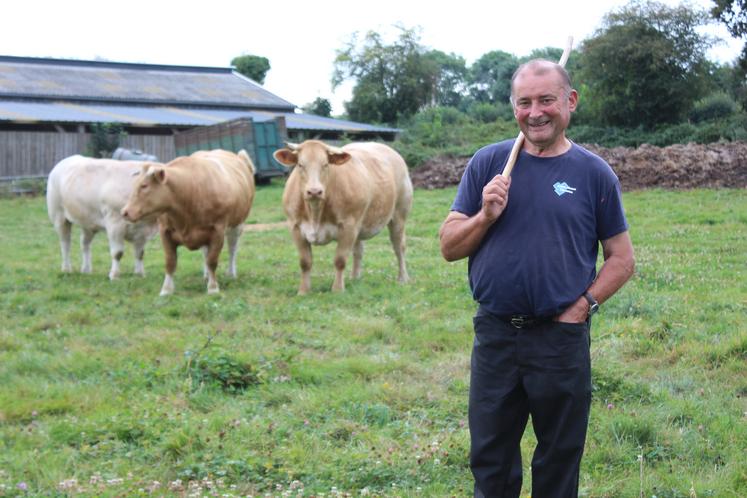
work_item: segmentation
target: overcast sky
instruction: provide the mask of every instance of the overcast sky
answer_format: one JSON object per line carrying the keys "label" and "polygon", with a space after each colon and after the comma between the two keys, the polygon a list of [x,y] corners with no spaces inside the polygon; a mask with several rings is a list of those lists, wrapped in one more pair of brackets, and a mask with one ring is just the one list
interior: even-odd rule
{"label": "overcast sky", "polygon": [[[3,3],[0,31],[0,55],[65,58],[89,60],[100,59],[122,62],[228,67],[233,57],[244,54],[267,56],[272,67],[266,78],[265,88],[300,107],[320,96],[331,100],[334,114],[343,112],[342,102],[350,98],[350,83],[332,91],[330,82],[336,50],[343,48],[354,32],[380,31],[388,44],[395,40],[398,32],[392,26],[398,23],[408,28],[421,27],[422,44],[430,48],[463,56],[468,65],[490,50],[502,50],[522,57],[534,49],[549,46],[562,48],[570,35],[577,45],[599,28],[603,15],[626,4],[626,0],[512,0],[432,0],[428,2],[331,0],[265,0],[261,1],[211,0],[194,1],[122,0],[117,2],[72,0],[12,0]],[[723,38],[726,42],[709,53],[711,60],[731,63],[741,50],[741,42],[730,37],[722,25],[714,25],[709,32]],[[711,0],[693,0],[691,6],[711,8]],[[680,0],[664,0],[669,5],[681,4]]]}

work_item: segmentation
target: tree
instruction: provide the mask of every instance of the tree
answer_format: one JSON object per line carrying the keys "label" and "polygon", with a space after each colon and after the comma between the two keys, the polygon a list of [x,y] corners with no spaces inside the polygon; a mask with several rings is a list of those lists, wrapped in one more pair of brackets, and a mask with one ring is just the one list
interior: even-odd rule
{"label": "tree", "polygon": [[230,64],[235,67],[236,71],[260,84],[263,84],[267,73],[271,68],[269,60],[264,57],[253,55],[246,54],[233,58]]}
{"label": "tree", "polygon": [[331,104],[329,100],[321,97],[317,97],[314,101],[302,107],[302,110],[306,113],[324,117],[330,117],[332,108]]}
{"label": "tree", "polygon": [[466,84],[467,70],[464,58],[453,53],[447,54],[438,50],[431,50],[425,54],[426,58],[434,67],[429,68],[429,72],[433,75],[434,79],[432,83],[432,105],[457,107],[460,103],[466,93]]}
{"label": "tree", "polygon": [[468,79],[469,92],[476,102],[493,104],[508,102],[510,95],[510,83],[512,75],[519,65],[518,59],[513,55],[503,51],[498,50],[485,53],[470,66]]}
{"label": "tree", "polygon": [[348,116],[353,120],[394,124],[400,119],[409,117],[425,106],[442,101],[453,100],[455,95],[446,91],[446,87],[457,83],[462,58],[436,51],[429,51],[419,43],[420,36],[418,30],[399,27],[399,38],[391,45],[386,44],[379,33],[369,31],[359,44],[357,34],[353,35],[345,48],[337,51],[332,79],[333,89],[348,79],[355,81],[352,98],[345,106]]}
{"label": "tree", "polygon": [[726,25],[729,32],[734,38],[745,38],[745,43],[738,61],[743,75],[747,73],[747,0],[713,0],[715,5],[710,12],[714,18]]}
{"label": "tree", "polygon": [[121,140],[127,135],[122,123],[94,123],[90,125],[91,134],[90,141],[87,145],[86,150],[86,155],[97,158],[107,158],[112,156],[112,154],[120,145]]}
{"label": "tree", "polygon": [[711,38],[698,33],[696,29],[707,23],[707,12],[695,10],[686,5],[671,7],[652,1],[646,2],[634,1],[620,9],[607,14],[600,29],[582,46],[580,79],[588,91],[594,115],[599,124],[632,127],[642,125],[648,129],[662,123],[675,123],[686,117],[693,105],[705,93],[708,68],[706,51],[712,44]]}

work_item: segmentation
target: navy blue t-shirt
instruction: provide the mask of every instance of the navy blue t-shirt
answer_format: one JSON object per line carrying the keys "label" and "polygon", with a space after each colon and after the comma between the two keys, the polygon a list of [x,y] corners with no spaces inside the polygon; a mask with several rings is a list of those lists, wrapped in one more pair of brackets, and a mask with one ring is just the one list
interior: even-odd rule
{"label": "navy blue t-shirt", "polygon": [[[580,297],[595,278],[599,242],[626,231],[628,227],[622,204],[619,180],[604,160],[576,144],[568,152],[554,157],[537,157],[521,150],[514,169],[506,208],[486,234],[477,250],[469,258],[469,279],[474,299],[490,311],[498,315],[525,314],[540,316],[553,316],[561,312]],[[476,214],[481,208],[483,187],[496,175],[502,171],[514,141],[508,140],[479,149],[472,158],[464,173],[451,209],[469,216]]]}

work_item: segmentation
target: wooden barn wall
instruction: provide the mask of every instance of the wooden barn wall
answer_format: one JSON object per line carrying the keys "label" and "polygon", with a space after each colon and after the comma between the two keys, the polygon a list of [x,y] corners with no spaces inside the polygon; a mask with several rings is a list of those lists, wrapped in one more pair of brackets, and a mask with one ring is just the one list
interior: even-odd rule
{"label": "wooden barn wall", "polygon": [[[46,176],[54,165],[62,159],[75,154],[84,154],[91,134],[83,133],[39,132],[29,131],[1,131],[0,136],[0,178]],[[127,135],[121,140],[120,147],[140,150],[146,153],[156,155],[160,161],[169,161],[176,157],[173,136],[167,135]]]}

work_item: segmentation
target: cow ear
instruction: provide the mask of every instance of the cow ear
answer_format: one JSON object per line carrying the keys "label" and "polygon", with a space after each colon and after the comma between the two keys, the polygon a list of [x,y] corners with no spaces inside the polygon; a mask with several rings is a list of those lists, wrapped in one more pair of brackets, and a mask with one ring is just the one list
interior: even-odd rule
{"label": "cow ear", "polygon": [[157,168],[154,173],[154,177],[156,181],[162,184],[166,183],[166,176],[165,169],[161,168]]}
{"label": "cow ear", "polygon": [[292,151],[286,148],[276,150],[273,154],[273,157],[280,163],[288,167],[292,167],[296,165],[298,160],[298,156],[297,152]]}
{"label": "cow ear", "polygon": [[350,154],[339,149],[335,150],[328,151],[328,163],[336,165],[342,165],[350,159]]}

